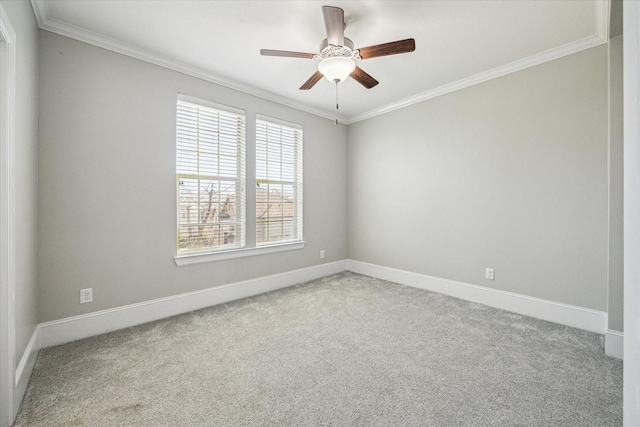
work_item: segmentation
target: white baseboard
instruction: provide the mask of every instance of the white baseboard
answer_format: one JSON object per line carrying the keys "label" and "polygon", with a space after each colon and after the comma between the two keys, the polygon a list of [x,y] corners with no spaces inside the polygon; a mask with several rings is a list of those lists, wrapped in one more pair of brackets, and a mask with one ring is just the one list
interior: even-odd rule
{"label": "white baseboard", "polygon": [[607,329],[605,333],[605,354],[612,357],[623,360],[624,334],[621,332]]}
{"label": "white baseboard", "polygon": [[14,400],[13,404],[14,410],[13,414],[17,414],[20,405],[24,395],[35,364],[39,349],[40,349],[38,342],[39,338],[40,329],[39,324],[34,330],[17,367],[15,374],[15,384],[13,396]]}
{"label": "white baseboard", "polygon": [[255,295],[290,286],[346,270],[346,261],[342,260],[278,274],[258,278],[202,290],[115,308],[43,323],[39,325],[38,349],[57,345],[102,334],[108,332],[142,324],[172,316]]}
{"label": "white baseboard", "polygon": [[[521,314],[601,334],[606,332],[606,312],[594,310],[479,286],[348,259],[297,270],[154,300],[43,323],[38,326],[30,343],[31,350],[26,352],[16,374],[17,379],[28,378],[32,368],[35,355],[39,349],[61,344],[137,325],[286,287],[346,270],[410,286],[440,293]],[[621,353],[622,334],[608,330],[607,339],[612,355]]]}
{"label": "white baseboard", "polygon": [[428,290],[520,314],[588,331],[604,334],[606,327],[606,313],[604,312],[527,296],[523,295],[440,278],[353,260],[347,260],[347,267],[350,271],[414,287]]}

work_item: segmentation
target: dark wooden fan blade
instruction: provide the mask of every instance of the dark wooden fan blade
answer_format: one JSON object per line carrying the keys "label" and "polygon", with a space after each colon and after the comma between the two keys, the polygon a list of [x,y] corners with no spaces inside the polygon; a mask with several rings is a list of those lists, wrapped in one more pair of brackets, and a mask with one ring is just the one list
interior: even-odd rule
{"label": "dark wooden fan blade", "polygon": [[356,66],[354,70],[350,75],[352,78],[364,86],[365,88],[370,89],[378,84],[379,82],[367,73],[360,68]]}
{"label": "dark wooden fan blade", "polygon": [[341,8],[329,6],[324,6],[322,7],[327,37],[328,44],[336,46],[344,46],[344,12]]}
{"label": "dark wooden fan blade", "polygon": [[323,78],[323,74],[318,71],[316,71],[300,88],[300,90],[308,90],[312,88],[317,82]]}
{"label": "dark wooden fan blade", "polygon": [[266,56],[292,57],[299,58],[313,59],[315,54],[307,53],[297,52],[277,50],[261,49],[259,54]]}
{"label": "dark wooden fan blade", "polygon": [[372,46],[358,49],[361,58],[366,59],[383,56],[412,52],[415,50],[415,40],[411,38]]}

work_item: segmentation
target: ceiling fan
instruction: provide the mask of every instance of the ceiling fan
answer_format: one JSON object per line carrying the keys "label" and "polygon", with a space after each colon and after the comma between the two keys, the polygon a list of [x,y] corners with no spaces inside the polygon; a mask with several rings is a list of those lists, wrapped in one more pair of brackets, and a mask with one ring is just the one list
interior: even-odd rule
{"label": "ceiling fan", "polygon": [[309,90],[324,76],[330,81],[337,84],[351,77],[368,89],[376,86],[379,82],[356,65],[354,60],[367,59],[383,56],[412,52],[415,50],[415,40],[411,38],[362,48],[355,49],[352,41],[344,36],[345,25],[344,20],[344,12],[341,8],[329,6],[322,7],[327,38],[320,43],[320,54],[265,49],[261,49],[260,54],[266,56],[275,56],[314,59],[320,60],[317,71],[301,86],[300,90]]}

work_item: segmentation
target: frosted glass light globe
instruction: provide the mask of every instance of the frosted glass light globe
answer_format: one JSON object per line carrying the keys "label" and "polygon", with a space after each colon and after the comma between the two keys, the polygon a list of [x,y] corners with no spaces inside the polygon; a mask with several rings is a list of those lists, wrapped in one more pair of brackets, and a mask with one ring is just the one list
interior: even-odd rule
{"label": "frosted glass light globe", "polygon": [[355,64],[352,59],[345,57],[330,57],[323,60],[318,66],[318,71],[324,75],[329,81],[334,82],[337,80],[339,82],[346,80],[355,68]]}

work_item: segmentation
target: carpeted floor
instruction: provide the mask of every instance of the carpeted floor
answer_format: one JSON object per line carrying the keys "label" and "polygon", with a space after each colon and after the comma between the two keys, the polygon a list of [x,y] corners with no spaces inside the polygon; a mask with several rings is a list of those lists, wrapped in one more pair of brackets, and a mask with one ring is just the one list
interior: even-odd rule
{"label": "carpeted floor", "polygon": [[622,426],[622,362],[603,355],[602,336],[425,291],[351,273],[342,273],[289,288],[72,343],[41,350],[16,422],[20,426],[486,426]]}

